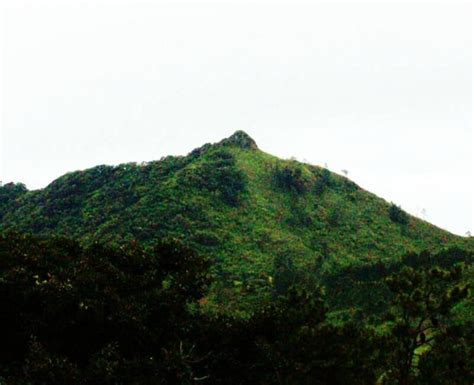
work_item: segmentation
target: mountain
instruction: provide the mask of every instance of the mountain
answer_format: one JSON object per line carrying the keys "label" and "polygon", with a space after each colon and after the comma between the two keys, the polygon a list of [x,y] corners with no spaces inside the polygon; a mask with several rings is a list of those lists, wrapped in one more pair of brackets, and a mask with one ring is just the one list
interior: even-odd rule
{"label": "mountain", "polygon": [[327,281],[345,271],[369,266],[393,264],[406,254],[428,250],[441,253],[451,246],[473,251],[473,241],[450,233],[409,215],[396,206],[366,191],[347,178],[319,167],[291,160],[279,159],[260,150],[254,140],[241,130],[216,144],[206,144],[184,156],[169,156],[153,162],[123,164],[116,166],[101,165],[87,170],[68,173],[41,190],[28,191],[22,184],[10,184],[0,187],[0,231],[30,232],[42,236],[59,235],[77,239],[85,245],[98,241],[119,244],[135,241],[151,246],[157,239],[176,238],[213,260],[213,273],[216,278],[208,299],[210,304],[242,309],[256,301],[272,297],[272,286],[289,284],[284,280],[315,278],[316,282]]}

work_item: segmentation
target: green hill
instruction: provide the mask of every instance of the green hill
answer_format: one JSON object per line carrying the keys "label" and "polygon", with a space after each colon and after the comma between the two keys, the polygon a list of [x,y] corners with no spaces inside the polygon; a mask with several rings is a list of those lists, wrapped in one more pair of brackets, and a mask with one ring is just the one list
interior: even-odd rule
{"label": "green hill", "polygon": [[98,241],[119,244],[135,241],[149,245],[162,238],[176,238],[213,260],[214,283],[209,296],[209,307],[243,309],[257,300],[270,299],[274,292],[296,279],[326,281],[346,270],[397,261],[405,254],[427,250],[438,252],[454,246],[469,250],[474,249],[472,240],[454,235],[407,214],[394,205],[366,191],[345,177],[330,172],[326,169],[290,160],[282,160],[259,150],[255,142],[245,132],[240,131],[216,144],[207,144],[183,156],[170,156],[157,161],[138,164],[132,163],[110,166],[101,165],[87,170],[68,173],[41,190],[28,191],[21,184],[8,184],[0,188],[0,231],[14,230],[48,236],[53,234],[77,239],[85,245]]}

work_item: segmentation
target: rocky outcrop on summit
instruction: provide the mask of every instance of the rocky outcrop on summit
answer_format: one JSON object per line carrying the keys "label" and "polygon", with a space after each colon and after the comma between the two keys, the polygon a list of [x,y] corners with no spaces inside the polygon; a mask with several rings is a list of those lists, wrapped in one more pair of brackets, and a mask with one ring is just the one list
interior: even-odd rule
{"label": "rocky outcrop on summit", "polygon": [[235,146],[239,147],[243,149],[248,149],[257,150],[258,148],[256,143],[248,134],[243,131],[239,130],[229,137],[223,140],[218,143],[219,145],[230,146]]}

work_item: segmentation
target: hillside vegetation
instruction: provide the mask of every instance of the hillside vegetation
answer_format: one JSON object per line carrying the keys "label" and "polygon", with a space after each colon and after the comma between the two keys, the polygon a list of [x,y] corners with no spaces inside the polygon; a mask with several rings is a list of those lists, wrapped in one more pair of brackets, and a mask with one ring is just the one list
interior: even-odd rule
{"label": "hillside vegetation", "polygon": [[408,214],[398,206],[367,192],[348,179],[326,169],[290,160],[282,160],[261,151],[249,136],[240,131],[218,143],[204,145],[185,156],[167,157],[150,163],[101,166],[64,175],[42,190],[29,191],[21,183],[0,186],[0,298],[2,302],[0,337],[0,385],[99,385],[185,384],[326,385],[472,385],[474,378],[474,301],[472,295],[474,251],[474,239],[456,236]]}
{"label": "hillside vegetation", "polygon": [[[233,310],[245,315],[250,309],[284,291],[294,280],[303,281],[310,285],[321,282],[335,284],[333,280],[359,269],[394,263],[407,253],[416,253],[427,250],[436,253],[455,246],[464,250],[473,250],[473,240],[456,236],[407,214],[397,207],[364,190],[348,179],[323,168],[290,160],[282,160],[259,150],[255,142],[245,132],[240,131],[216,144],[207,144],[190,152],[187,156],[167,157],[157,161],[139,164],[132,163],[115,166],[98,166],[87,170],[68,173],[41,190],[29,191],[21,184],[9,184],[0,188],[0,231],[12,230],[44,236],[59,235],[75,239],[86,246],[98,241],[114,245],[138,242],[146,246],[162,239],[176,239],[212,260],[213,284],[206,301],[211,311]],[[342,308],[358,304],[344,295],[335,301]]]}
{"label": "hillside vegetation", "polygon": [[328,308],[322,287],[315,287],[310,291],[296,283],[268,304],[262,303],[250,317],[244,319],[230,314],[216,315],[199,311],[210,277],[207,273],[210,261],[175,242],[157,243],[146,250],[137,244],[115,247],[95,243],[86,248],[73,241],[59,238],[39,239],[29,236],[0,234],[0,296],[2,303],[0,338],[0,385],[99,385],[107,384],[140,385],[144,384],[183,385],[199,384],[312,385],[470,385],[474,379],[474,322],[453,317],[454,308],[468,295],[468,287],[461,281],[465,271],[462,264],[445,268],[431,264],[436,260],[425,255],[406,260],[405,267],[380,282],[390,294],[389,308],[378,318],[382,327],[374,328],[369,323],[352,320],[334,323],[328,316]]}

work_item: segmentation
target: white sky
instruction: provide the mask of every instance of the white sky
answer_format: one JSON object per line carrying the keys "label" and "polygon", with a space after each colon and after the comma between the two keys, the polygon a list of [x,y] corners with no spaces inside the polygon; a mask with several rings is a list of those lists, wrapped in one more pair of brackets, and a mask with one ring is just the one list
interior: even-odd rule
{"label": "white sky", "polygon": [[331,171],[349,170],[349,177],[365,188],[419,216],[424,208],[427,220],[458,235],[473,229],[472,64],[472,7],[470,3],[446,2],[348,3],[221,2],[105,1],[5,1],[0,5],[1,93],[0,180],[24,182],[31,189],[43,187],[65,172],[105,164],[153,160],[169,154],[184,154],[207,142],[215,142],[241,128],[250,134],[264,151],[321,165],[327,163]]}

